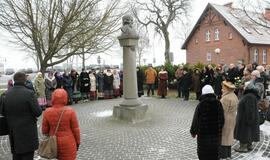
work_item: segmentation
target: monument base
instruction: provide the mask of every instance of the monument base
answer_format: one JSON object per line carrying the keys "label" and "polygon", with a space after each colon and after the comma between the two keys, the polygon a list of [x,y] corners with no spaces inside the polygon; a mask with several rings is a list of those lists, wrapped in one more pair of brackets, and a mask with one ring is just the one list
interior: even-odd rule
{"label": "monument base", "polygon": [[146,104],[141,104],[143,105],[135,106],[124,106],[122,105],[118,106],[114,106],[113,111],[113,118],[114,118],[128,122],[135,123],[137,123],[143,121],[148,107]]}

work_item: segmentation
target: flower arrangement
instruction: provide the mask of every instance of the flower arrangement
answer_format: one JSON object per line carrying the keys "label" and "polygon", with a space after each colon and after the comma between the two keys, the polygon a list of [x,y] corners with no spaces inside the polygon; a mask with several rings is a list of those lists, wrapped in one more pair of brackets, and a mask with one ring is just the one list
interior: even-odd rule
{"label": "flower arrangement", "polygon": [[203,83],[207,81],[208,79],[208,75],[204,75],[206,76],[202,78],[201,81]]}
{"label": "flower arrangement", "polygon": [[235,81],[234,84],[236,88],[240,88],[238,87],[240,86],[242,81],[240,77],[235,77],[234,80]]}

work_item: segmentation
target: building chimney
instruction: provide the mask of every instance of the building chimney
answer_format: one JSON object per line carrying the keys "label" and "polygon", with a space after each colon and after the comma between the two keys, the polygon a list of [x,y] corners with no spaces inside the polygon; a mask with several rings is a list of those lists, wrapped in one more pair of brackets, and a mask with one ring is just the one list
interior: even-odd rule
{"label": "building chimney", "polygon": [[233,2],[230,2],[223,5],[226,7],[232,8],[232,6]]}
{"label": "building chimney", "polygon": [[265,8],[265,11],[264,16],[266,20],[270,21],[270,8]]}

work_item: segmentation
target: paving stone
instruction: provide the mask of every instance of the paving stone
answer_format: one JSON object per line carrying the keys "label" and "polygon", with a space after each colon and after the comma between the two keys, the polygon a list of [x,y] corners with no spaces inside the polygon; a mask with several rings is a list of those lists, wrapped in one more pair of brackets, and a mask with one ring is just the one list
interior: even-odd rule
{"label": "paving stone", "polygon": [[[173,98],[165,99],[142,97],[142,101],[149,106],[146,116],[146,120],[142,123],[134,124],[124,122],[116,120],[111,117],[112,114],[113,106],[117,105],[123,100],[121,99],[94,101],[71,106],[76,110],[78,117],[81,130],[81,143],[77,158],[79,160],[156,160],[158,159],[163,160],[167,159],[174,160],[192,160],[197,159],[196,146],[196,139],[191,138],[189,131],[193,114],[198,101],[183,101]],[[259,153],[265,157],[269,157],[270,144],[269,136],[261,132],[261,141],[255,144],[255,149],[251,152],[242,154],[232,151],[232,159],[237,160],[245,160],[250,159],[254,160],[251,155]],[[8,138],[5,136],[0,137],[0,159],[11,160]],[[235,141],[234,148],[240,145]],[[42,118],[39,118],[39,125]]]}

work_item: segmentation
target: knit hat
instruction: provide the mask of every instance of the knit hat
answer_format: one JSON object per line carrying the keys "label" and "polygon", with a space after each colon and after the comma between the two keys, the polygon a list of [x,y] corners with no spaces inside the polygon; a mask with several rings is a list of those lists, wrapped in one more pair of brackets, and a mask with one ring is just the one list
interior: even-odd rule
{"label": "knit hat", "polygon": [[205,85],[202,89],[202,95],[209,94],[214,94],[214,91],[211,85]]}

